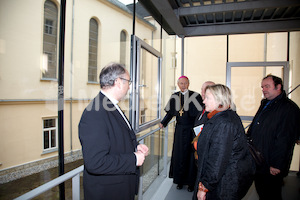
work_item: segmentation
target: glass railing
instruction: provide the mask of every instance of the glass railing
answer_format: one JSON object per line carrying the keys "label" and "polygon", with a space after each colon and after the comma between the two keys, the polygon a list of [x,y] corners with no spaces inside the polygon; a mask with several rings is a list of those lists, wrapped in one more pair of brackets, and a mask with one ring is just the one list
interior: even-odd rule
{"label": "glass railing", "polygon": [[[142,173],[140,179],[140,192],[136,199],[142,199],[144,194],[156,178],[160,175],[167,177],[167,166],[170,159],[172,147],[174,131],[175,128],[174,123],[176,121],[172,120],[166,128],[163,129],[152,127],[150,131],[146,130],[138,134],[138,142],[146,144],[149,148],[149,154],[146,159],[141,169]],[[83,199],[83,195],[81,191],[82,185],[82,174],[84,167],[83,165],[75,169],[46,183],[24,194],[14,200],[23,200],[32,199],[44,193],[51,193],[51,189],[59,185],[60,184],[71,180],[71,188],[72,198],[70,199],[76,200]]]}

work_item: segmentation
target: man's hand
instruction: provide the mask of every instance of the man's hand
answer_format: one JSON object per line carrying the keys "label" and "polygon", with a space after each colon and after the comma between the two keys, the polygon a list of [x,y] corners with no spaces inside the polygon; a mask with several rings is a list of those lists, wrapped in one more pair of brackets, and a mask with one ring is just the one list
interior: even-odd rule
{"label": "man's hand", "polygon": [[143,153],[139,151],[133,153],[136,155],[137,162],[136,165],[139,166],[140,166],[144,163],[145,157],[144,153]]}
{"label": "man's hand", "polygon": [[163,124],[161,123],[159,123],[159,126],[161,129],[164,128]]}
{"label": "man's hand", "polygon": [[144,154],[144,156],[148,156],[149,152],[149,151],[148,147],[144,144],[139,144],[137,147],[137,152],[140,152]]}

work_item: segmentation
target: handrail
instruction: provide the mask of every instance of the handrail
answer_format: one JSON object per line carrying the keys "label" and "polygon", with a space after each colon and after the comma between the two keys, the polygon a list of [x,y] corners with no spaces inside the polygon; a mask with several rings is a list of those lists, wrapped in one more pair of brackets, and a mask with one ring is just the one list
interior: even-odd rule
{"label": "handrail", "polygon": [[[72,200],[80,200],[80,173],[82,173],[84,169],[84,165],[81,166],[71,171],[52,180],[28,192],[14,199],[15,200],[28,200],[33,198],[39,195],[68,180],[72,178]],[[157,128],[144,135],[143,136],[138,138],[137,140],[140,141],[149,136],[153,134],[161,128]],[[173,123],[176,120],[172,120],[168,125],[166,128],[165,126],[166,133],[168,133],[168,128],[169,124]],[[165,151],[164,149],[164,154],[167,155],[167,144],[164,145]],[[165,142],[167,142],[168,134],[166,134],[165,137]],[[164,169],[165,167],[166,168],[166,161],[164,163]],[[165,170],[165,174],[166,173],[166,169]]]}
{"label": "handrail", "polygon": [[300,86],[300,84],[297,85],[297,86],[288,93],[288,96],[290,94]]}
{"label": "handrail", "polygon": [[[70,179],[70,178],[74,179],[77,176],[83,171],[84,167],[83,165],[69,172],[54,179],[32,190],[22,195],[17,198],[14,199],[16,200],[20,200],[31,199],[43,193],[60,184]],[[72,182],[72,186],[74,189],[74,182]],[[73,196],[73,200],[76,200],[77,198]],[[78,183],[78,184],[80,184],[80,180]],[[80,199],[80,195],[79,198],[77,199]],[[79,189],[80,187],[80,185],[79,185]]]}

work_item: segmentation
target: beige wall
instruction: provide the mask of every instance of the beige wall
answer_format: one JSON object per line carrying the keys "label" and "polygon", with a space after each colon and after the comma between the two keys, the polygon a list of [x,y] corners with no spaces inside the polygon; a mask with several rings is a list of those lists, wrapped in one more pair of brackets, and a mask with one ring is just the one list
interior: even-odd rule
{"label": "beige wall", "polygon": [[[0,170],[57,155],[57,152],[43,154],[43,138],[42,121],[44,117],[57,117],[57,102],[48,100],[57,100],[57,81],[47,81],[41,80],[41,73],[43,46],[44,0],[28,0],[24,1],[10,0],[0,0],[0,26],[0,92],[0,112],[1,126],[0,137],[5,139],[0,140]],[[128,44],[127,63],[128,70],[130,59],[130,36],[132,32],[132,16],[119,8],[104,0],[76,0],[74,11],[74,25],[72,25],[72,1],[67,1],[66,10],[66,20],[64,68],[64,96],[66,100],[64,107],[64,152],[76,151],[82,148],[78,138],[78,124],[83,110],[88,103],[88,99],[94,98],[100,89],[99,84],[88,84],[87,77],[89,34],[89,22],[92,17],[99,22],[98,73],[108,63],[114,61],[119,63],[120,55],[120,34],[123,29],[127,33]],[[137,18],[136,23],[136,35],[143,39],[148,39],[151,44],[152,37],[157,41],[153,43],[156,47],[160,44],[157,40],[160,36],[159,32],[152,34],[154,27]],[[70,98],[72,98],[72,110],[70,110]],[[59,9],[59,1],[55,1]]]}

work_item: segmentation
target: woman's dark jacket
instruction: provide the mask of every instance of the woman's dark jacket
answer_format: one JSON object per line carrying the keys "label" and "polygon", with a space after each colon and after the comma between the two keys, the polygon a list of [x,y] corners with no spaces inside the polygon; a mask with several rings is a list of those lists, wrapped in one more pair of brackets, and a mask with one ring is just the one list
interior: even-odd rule
{"label": "woman's dark jacket", "polygon": [[282,176],[286,176],[289,170],[295,144],[296,140],[299,139],[300,129],[300,111],[298,106],[294,102],[287,98],[286,94],[287,93],[283,92],[270,102],[268,106],[264,109],[265,106],[269,101],[265,99],[262,100],[260,107],[257,112],[254,118],[252,123],[249,128],[247,135],[251,136],[253,140],[253,145],[261,152],[265,159],[265,164],[261,167],[257,169],[257,173],[262,174],[270,174],[270,166],[275,168],[280,169]]}
{"label": "woman's dark jacket", "polygon": [[195,186],[194,199],[198,199],[196,197],[199,182],[202,182],[205,187],[209,190],[206,195],[207,200],[211,199],[215,200],[222,199],[226,200],[237,199],[241,199],[247,192],[253,181],[253,175],[255,172],[255,164],[248,149],[245,132],[239,116],[233,111],[231,109],[218,113],[206,122],[198,140],[197,148],[198,158],[198,171],[196,184]]}

